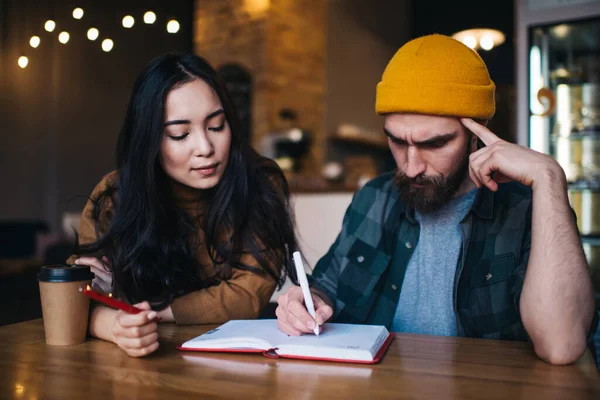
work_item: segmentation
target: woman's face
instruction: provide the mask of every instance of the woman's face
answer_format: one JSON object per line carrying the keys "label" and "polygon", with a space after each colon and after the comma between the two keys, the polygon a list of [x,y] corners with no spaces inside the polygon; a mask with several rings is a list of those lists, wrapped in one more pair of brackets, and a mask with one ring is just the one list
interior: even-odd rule
{"label": "woman's face", "polygon": [[173,90],[166,97],[164,131],[160,149],[159,162],[166,174],[176,181],[189,187],[197,189],[210,189],[217,185],[224,173],[228,162],[231,140],[231,132],[221,102],[215,91],[201,79],[197,79]]}

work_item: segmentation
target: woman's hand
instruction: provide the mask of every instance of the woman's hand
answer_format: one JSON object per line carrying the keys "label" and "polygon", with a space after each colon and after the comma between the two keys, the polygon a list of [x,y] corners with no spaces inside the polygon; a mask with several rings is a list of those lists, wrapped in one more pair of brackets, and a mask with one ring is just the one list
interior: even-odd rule
{"label": "woman's hand", "polygon": [[160,322],[175,322],[174,315],[171,307],[169,304],[169,306],[162,310],[158,311],[158,318]]}
{"label": "woman's hand", "polygon": [[82,257],[76,260],[74,264],[90,266],[91,272],[95,273],[95,277],[92,281],[92,288],[93,288],[104,293],[112,293],[112,271],[110,273],[109,262],[106,256],[102,256],[102,261],[94,257]]}
{"label": "woman's hand", "polygon": [[118,311],[115,316],[112,328],[112,341],[125,351],[129,355],[133,357],[141,357],[149,354],[157,350],[159,346],[158,337],[158,325],[156,319],[158,315],[156,311],[152,311],[148,302],[143,302],[134,305],[135,307],[145,310],[137,314],[129,314],[123,311]]}

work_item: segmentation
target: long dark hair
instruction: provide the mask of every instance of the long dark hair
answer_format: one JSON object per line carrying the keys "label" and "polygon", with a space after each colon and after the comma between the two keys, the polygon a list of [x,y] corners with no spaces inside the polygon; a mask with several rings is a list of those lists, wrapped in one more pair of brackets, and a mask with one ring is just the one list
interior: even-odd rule
{"label": "long dark hair", "polygon": [[[281,286],[288,275],[296,283],[296,274],[290,255],[296,248],[293,220],[288,201],[289,193],[285,177],[275,163],[258,155],[240,135],[238,119],[225,86],[213,68],[202,58],[192,54],[166,54],[155,59],[143,70],[134,85],[125,120],[117,142],[117,159],[118,183],[109,187],[92,201],[94,205],[93,217],[97,222],[107,200],[114,203],[114,211],[106,232],[94,243],[76,245],[75,254],[103,253],[108,258],[113,275],[113,288],[116,294],[133,303],[148,300],[156,310],[169,305],[175,297],[216,284],[219,279],[206,280],[199,276],[196,249],[199,244],[198,223],[204,234],[204,243],[214,266],[223,265],[269,276]],[[166,96],[172,90],[198,78],[214,89],[222,104],[232,137],[228,164],[220,181],[214,188],[197,192],[199,198],[208,199],[200,221],[194,221],[190,215],[175,203],[169,189],[169,179],[158,160],[162,138]],[[243,253],[252,255],[258,262],[260,269],[240,262]]]}

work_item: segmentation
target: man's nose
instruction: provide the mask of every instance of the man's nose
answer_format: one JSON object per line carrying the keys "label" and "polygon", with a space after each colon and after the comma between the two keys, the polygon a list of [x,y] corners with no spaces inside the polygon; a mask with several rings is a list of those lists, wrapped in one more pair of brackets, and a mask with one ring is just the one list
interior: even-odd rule
{"label": "man's nose", "polygon": [[427,166],[420,154],[419,149],[414,146],[408,146],[407,153],[405,172],[406,176],[412,179],[422,174],[427,170]]}

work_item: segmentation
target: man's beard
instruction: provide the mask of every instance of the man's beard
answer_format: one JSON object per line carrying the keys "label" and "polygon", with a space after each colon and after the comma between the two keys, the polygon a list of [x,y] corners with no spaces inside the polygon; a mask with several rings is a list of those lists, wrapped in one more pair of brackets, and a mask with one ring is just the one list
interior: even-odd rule
{"label": "man's beard", "polygon": [[[439,174],[431,176],[420,175],[414,178],[409,178],[405,173],[398,169],[394,178],[394,183],[398,189],[402,201],[408,208],[416,210],[423,213],[428,213],[438,210],[452,199],[468,175],[469,159],[470,149],[467,149],[465,156],[462,158],[460,164],[447,175]],[[414,184],[422,186],[415,188]]]}

